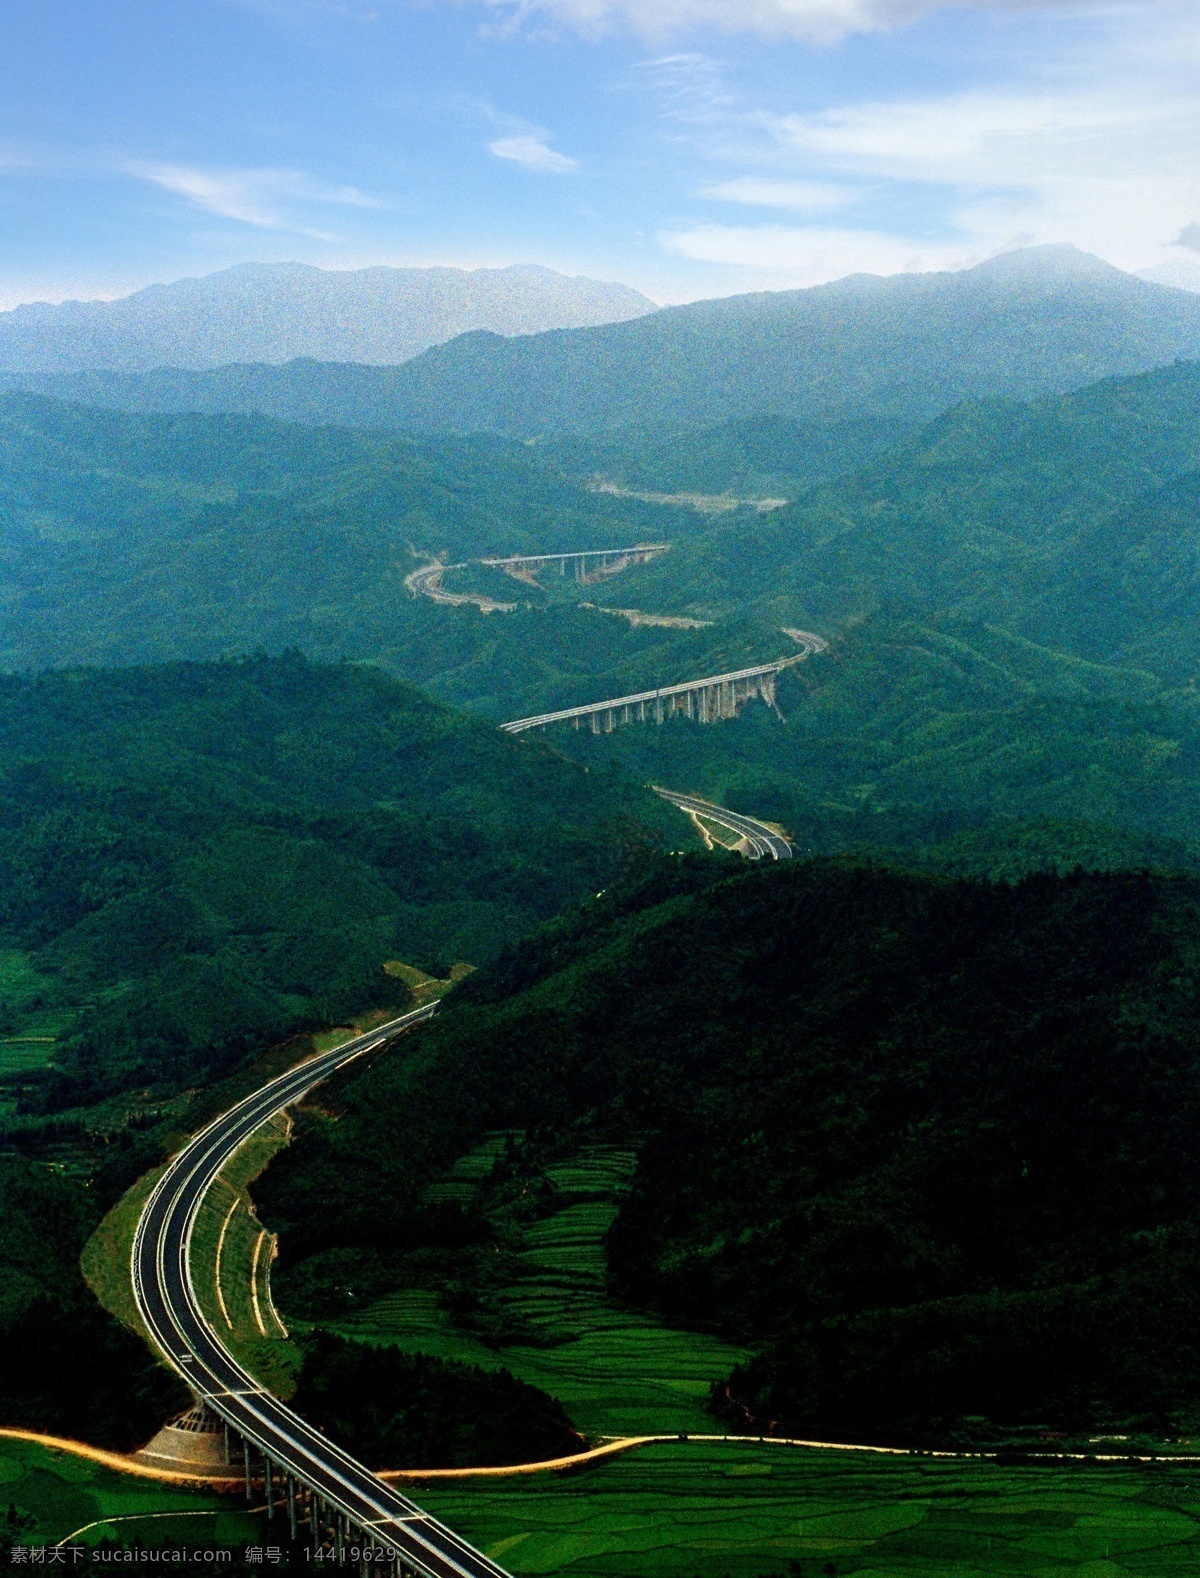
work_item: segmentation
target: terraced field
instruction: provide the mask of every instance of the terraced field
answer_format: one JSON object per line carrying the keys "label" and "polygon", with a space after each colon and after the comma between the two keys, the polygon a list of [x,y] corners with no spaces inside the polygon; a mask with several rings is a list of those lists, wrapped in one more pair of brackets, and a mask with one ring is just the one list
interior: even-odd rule
{"label": "terraced field", "polygon": [[[713,1422],[703,1407],[712,1381],[728,1372],[743,1351],[713,1336],[665,1328],[646,1316],[621,1308],[606,1296],[603,1240],[633,1170],[633,1152],[595,1145],[545,1172],[554,1192],[552,1214],[523,1225],[516,1255],[518,1274],[500,1293],[503,1310],[529,1331],[533,1341],[492,1348],[454,1325],[432,1289],[407,1289],[379,1300],[355,1319],[336,1328],[348,1336],[509,1370],[559,1397],[580,1429],[590,1436],[710,1430]],[[506,1138],[500,1134],[461,1160],[447,1178],[429,1190],[430,1198],[469,1200],[489,1176]]]}
{"label": "terraced field", "polygon": [[861,1578],[1115,1578],[1174,1578],[1200,1571],[1200,1474],[1179,1468],[1110,1466],[1020,1467],[914,1457],[886,1458],[754,1444],[695,1443],[649,1445],[591,1470],[550,1477],[421,1486],[418,1498],[517,1575],[561,1574],[576,1578],[757,1578],[761,1575],[802,1578],[855,1573]]}

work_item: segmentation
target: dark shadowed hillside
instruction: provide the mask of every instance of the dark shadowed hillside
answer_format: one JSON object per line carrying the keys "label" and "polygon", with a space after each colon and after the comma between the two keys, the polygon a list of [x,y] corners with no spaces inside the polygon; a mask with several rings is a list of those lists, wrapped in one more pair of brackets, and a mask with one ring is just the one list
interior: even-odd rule
{"label": "dark shadowed hillside", "polygon": [[706,863],[678,862],[586,906],[462,985],[409,1052],[348,1081],[336,1098],[341,1122],[318,1122],[268,1174],[262,1191],[294,1257],[355,1245],[359,1262],[411,1245],[424,1184],[489,1129],[535,1130],[543,1155],[598,1135],[639,1145],[638,1175],[608,1239],[609,1269],[624,1297],[688,1326],[709,1326],[760,1347],[762,1356],[715,1390],[721,1417],[760,1430],[768,1420],[808,1431],[926,1440],[1032,1424],[1066,1428],[1186,1425],[1200,1407],[1200,1331],[1193,1292],[1200,1259],[1200,1049],[1194,1011],[1200,891],[1196,878],[1135,873],[1032,877],[1015,886],[949,881],[856,864],[813,863],[727,876]]}

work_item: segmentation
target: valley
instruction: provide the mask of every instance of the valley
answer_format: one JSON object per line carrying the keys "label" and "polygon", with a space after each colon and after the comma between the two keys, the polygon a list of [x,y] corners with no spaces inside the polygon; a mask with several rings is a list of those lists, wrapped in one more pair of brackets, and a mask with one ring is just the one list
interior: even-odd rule
{"label": "valley", "polygon": [[[770,295],[510,338],[466,333],[391,367],[328,364],[42,372],[0,399],[0,1275],[0,1443],[15,1538],[107,1540],[140,1518],[290,1545],[289,1482],[332,1550],[374,1530],[427,1571],[730,1574],[1167,1572],[1187,1569],[1199,1534],[1200,1334],[1194,1314],[1200,1174],[1195,1106],[1200,727],[1195,689],[1200,398],[1191,301],[1077,257],[1019,254],[961,274]],[[144,1344],[146,1327],[251,1446],[252,1502],[131,1479],[41,1438],[134,1452],[190,1395]],[[965,321],[1001,297],[1035,325],[962,349]],[[938,300],[942,350],[892,332]],[[800,324],[821,324],[835,371],[819,386]],[[868,366],[885,328],[903,398]]]}

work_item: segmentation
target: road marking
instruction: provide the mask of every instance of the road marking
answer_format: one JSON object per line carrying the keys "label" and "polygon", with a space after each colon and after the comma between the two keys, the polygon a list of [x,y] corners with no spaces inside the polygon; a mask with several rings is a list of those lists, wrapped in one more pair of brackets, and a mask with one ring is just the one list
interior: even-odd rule
{"label": "road marking", "polygon": [[271,1263],[277,1253],[278,1235],[272,1234],[271,1238],[272,1242],[271,1253],[268,1257],[264,1272],[263,1285],[264,1298],[269,1312],[276,1325],[283,1339],[289,1339],[289,1331],[282,1320],[274,1303],[270,1273]]}

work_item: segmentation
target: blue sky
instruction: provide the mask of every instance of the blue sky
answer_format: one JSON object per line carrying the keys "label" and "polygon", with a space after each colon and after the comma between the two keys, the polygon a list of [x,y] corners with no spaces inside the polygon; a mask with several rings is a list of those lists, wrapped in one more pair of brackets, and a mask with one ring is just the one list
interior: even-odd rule
{"label": "blue sky", "polygon": [[0,0],[0,303],[107,295],[248,260],[299,259],[323,265],[534,262],[632,283],[662,301],[809,284],[851,272],[963,266],[1018,243],[1070,240],[1127,268],[1200,261],[1200,7],[1192,0],[1000,0],[938,6],[913,0]]}

